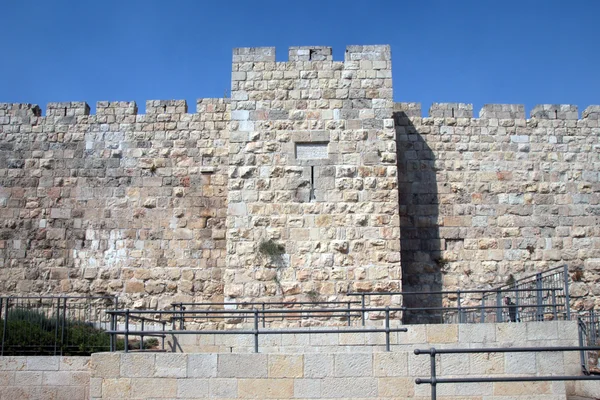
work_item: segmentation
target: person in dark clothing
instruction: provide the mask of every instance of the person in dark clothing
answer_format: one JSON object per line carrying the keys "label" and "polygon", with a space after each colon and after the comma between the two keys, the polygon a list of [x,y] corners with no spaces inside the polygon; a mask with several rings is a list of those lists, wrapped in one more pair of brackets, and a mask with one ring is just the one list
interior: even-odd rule
{"label": "person in dark clothing", "polygon": [[509,321],[512,322],[517,322],[516,311],[517,313],[516,306],[512,301],[510,297],[506,296],[504,300],[506,306],[507,306],[509,317]]}

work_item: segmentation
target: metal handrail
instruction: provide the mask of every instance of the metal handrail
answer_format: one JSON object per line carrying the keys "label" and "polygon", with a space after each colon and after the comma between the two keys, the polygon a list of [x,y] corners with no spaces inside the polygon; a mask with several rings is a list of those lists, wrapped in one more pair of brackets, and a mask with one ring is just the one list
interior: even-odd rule
{"label": "metal handrail", "polygon": [[[178,310],[171,311],[167,310],[109,310],[105,311],[111,316],[111,329],[107,332],[114,338],[112,342],[116,343],[116,335],[123,335],[125,342],[125,352],[128,352],[129,336],[171,335],[188,334],[212,334],[216,335],[253,334],[255,352],[258,352],[258,337],[262,334],[312,334],[335,333],[375,333],[380,332],[385,333],[386,343],[386,351],[390,351],[390,332],[407,332],[407,328],[402,327],[396,328],[390,328],[390,316],[391,312],[404,311],[403,307],[381,307],[379,308],[367,308],[353,309],[353,311],[368,312],[385,312],[385,326],[380,328],[308,329],[279,329],[275,330],[259,329],[259,319],[261,314],[295,314],[299,312],[320,313],[347,313],[347,309],[326,309],[292,310],[287,309],[279,310]],[[173,329],[167,330],[163,327],[163,331],[149,330],[130,330],[130,318],[137,318],[137,314],[172,315],[172,318],[193,317],[199,314],[228,314],[236,317],[240,315],[252,315],[254,323],[254,330],[182,330],[176,329],[177,324],[173,324]],[[124,316],[125,326],[123,330],[117,329],[117,316]],[[116,351],[116,347],[112,347],[110,351]]]}
{"label": "metal handrail", "polygon": [[[457,307],[410,307],[405,311],[442,311],[440,316],[445,323],[443,311],[457,309],[459,310],[458,323],[464,323],[467,316],[463,312],[466,307],[460,303],[466,300],[465,296],[478,294],[482,296],[469,296],[471,301],[481,302],[481,305],[474,308],[468,305],[468,309],[477,309],[481,311],[479,318],[481,323],[485,322],[486,316],[484,312],[487,309],[496,309],[496,322],[503,322],[503,308],[515,310],[516,316],[511,315],[509,319],[517,321],[521,320],[519,310],[525,308],[537,308],[537,312],[531,315],[535,320],[544,320],[545,307],[550,307],[555,318],[562,316],[567,320],[571,320],[568,266],[562,265],[516,281],[509,285],[503,285],[495,288],[483,289],[426,291],[420,292],[355,292],[346,294],[350,296],[360,296],[362,308],[366,306],[366,296],[401,296],[402,298],[412,296],[426,296],[439,295],[446,296],[455,295],[450,301],[456,301]],[[516,303],[503,304],[502,297],[515,294]],[[520,304],[524,301],[528,303],[535,302],[534,307],[530,304]],[[486,302],[496,304],[492,306],[486,306]],[[522,287],[527,285],[536,287]],[[522,293],[529,294],[523,297]]]}
{"label": "metal handrail", "polygon": [[491,353],[553,352],[562,351],[568,352],[573,351],[600,350],[600,346],[577,347],[567,346],[559,346],[555,347],[545,347],[483,348],[475,349],[471,348],[455,349],[415,349],[413,354],[418,355],[428,354],[430,357],[430,378],[415,378],[416,385],[423,384],[429,384],[431,387],[431,400],[437,400],[437,384],[452,383],[479,383],[502,382],[511,382],[564,381],[568,380],[577,381],[600,381],[600,376],[560,376],[556,375],[548,376],[530,376],[482,377],[437,378],[436,363],[435,358],[437,354],[468,354]]}

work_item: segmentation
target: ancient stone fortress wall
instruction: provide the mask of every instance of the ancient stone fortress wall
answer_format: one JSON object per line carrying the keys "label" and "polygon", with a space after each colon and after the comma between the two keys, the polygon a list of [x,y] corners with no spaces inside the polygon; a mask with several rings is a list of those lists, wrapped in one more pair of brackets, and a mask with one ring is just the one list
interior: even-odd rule
{"label": "ancient stone fortress wall", "polygon": [[[173,301],[234,301],[277,299],[326,300],[341,299],[347,291],[468,289],[495,285],[564,263],[571,269],[573,306],[578,309],[598,306],[600,260],[599,161],[600,106],[590,106],[580,116],[575,105],[545,105],[534,107],[529,120],[520,105],[486,105],[475,119],[471,104],[435,103],[424,118],[419,103],[393,103],[389,46],[348,46],[344,61],[333,61],[330,47],[291,47],[287,62],[275,62],[275,48],[234,48],[230,99],[201,99],[195,113],[189,113],[185,101],[149,101],[142,116],[133,102],[99,102],[93,115],[85,103],[50,103],[44,117],[39,107],[27,104],[0,104],[0,294],[62,293],[67,294],[118,294],[127,306],[164,308]],[[429,305],[441,306],[440,297],[428,296]],[[408,301],[406,305],[423,305],[424,300]]]}
{"label": "ancient stone fortress wall", "polygon": [[396,103],[395,107],[396,127],[398,145],[403,281],[404,290],[430,290],[485,287],[505,284],[511,280],[559,265],[568,264],[572,281],[570,287],[573,307],[577,309],[598,307],[600,303],[600,287],[597,283],[600,278],[600,123],[600,105],[585,108],[580,119],[576,105],[541,105],[534,107],[528,120],[522,105],[486,105],[474,119],[472,105],[458,103],[432,104],[428,117],[422,117],[420,103]]}
{"label": "ancient stone fortress wall", "polygon": [[[393,113],[390,46],[348,46],[344,61],[333,61],[330,47],[290,47],[288,62],[275,62],[275,48],[243,48],[234,50],[232,79],[227,231],[227,274],[225,282],[225,297],[249,300],[278,296],[302,295],[305,299],[332,299],[349,291],[366,290],[401,290],[400,241],[395,137]],[[279,246],[282,254],[263,254],[259,251],[265,242]]]}
{"label": "ancient stone fortress wall", "polygon": [[225,223],[226,211],[229,101],[224,99],[200,99],[195,113],[188,113],[186,101],[147,101],[146,115],[138,115],[135,103],[119,102],[99,102],[94,116],[85,103],[50,103],[44,117],[37,106],[0,103],[0,290],[3,294],[28,293],[72,293],[118,294],[129,303],[141,307],[166,307],[173,299],[188,300],[198,295],[204,299],[222,301],[223,273],[225,266]]}

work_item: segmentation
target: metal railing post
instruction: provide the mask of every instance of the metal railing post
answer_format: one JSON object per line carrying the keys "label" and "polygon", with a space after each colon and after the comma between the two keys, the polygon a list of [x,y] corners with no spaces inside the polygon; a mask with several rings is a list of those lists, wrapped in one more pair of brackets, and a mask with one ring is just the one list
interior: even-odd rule
{"label": "metal railing post", "polygon": [[568,267],[569,266],[565,265],[563,271],[564,286],[565,298],[565,302],[566,316],[567,320],[571,320],[570,305],[569,283]]}
{"label": "metal railing post", "polygon": [[164,321],[162,321],[162,350],[165,350],[165,332],[166,322]]}
{"label": "metal railing post", "polygon": [[[584,341],[584,330],[586,329],[585,324],[580,317],[578,320],[578,333],[579,345],[582,349],[585,346]],[[587,368],[586,353],[584,350],[580,350],[580,362],[582,370],[582,372],[586,375],[590,374]]]}
{"label": "metal railing post", "polygon": [[351,304],[349,301],[347,304],[347,310],[348,308],[347,315],[347,325],[350,326],[351,326]]}
{"label": "metal railing post", "polygon": [[266,326],[266,313],[264,312],[265,310],[265,302],[263,302],[262,305],[262,309],[263,313],[262,318],[262,327],[265,328]]}
{"label": "metal railing post", "polygon": [[[144,336],[143,333],[140,336],[140,350],[141,350],[145,349],[143,347]],[[145,322],[143,318],[141,321],[141,329],[142,333],[144,330],[144,328]]]}
{"label": "metal railing post", "polygon": [[386,351],[390,352],[390,313],[389,306],[385,306],[385,325],[386,345]]}
{"label": "metal railing post", "polygon": [[183,303],[181,303],[180,306],[181,315],[180,320],[180,330],[184,330],[184,315],[183,311],[185,310],[185,306],[184,308]]}
{"label": "metal railing post", "polygon": [[361,303],[362,309],[361,313],[362,317],[362,326],[365,326],[365,295],[363,294],[361,294]]}
{"label": "metal railing post", "polygon": [[[520,303],[519,296],[519,291],[517,290],[515,290],[515,313],[515,322],[520,322],[520,318],[519,303]],[[515,289],[517,289],[516,286]]]}
{"label": "metal railing post", "polygon": [[431,348],[430,353],[430,358],[431,380],[431,398],[432,400],[436,400],[437,399],[436,388],[437,383],[436,370],[436,364],[435,360],[436,350],[435,348]]}
{"label": "metal railing post", "polygon": [[542,274],[537,272],[536,277],[536,285],[537,313],[536,320],[539,321],[543,321],[544,317],[543,315],[544,311],[543,305],[543,298],[542,287],[543,289]]}
{"label": "metal railing post", "polygon": [[557,312],[556,293],[555,294],[556,289],[554,288],[551,289],[552,299],[552,307],[554,320],[557,320],[558,318]]}
{"label": "metal railing post", "polygon": [[56,313],[56,318],[55,333],[54,350],[54,354],[56,357],[58,350],[58,338],[60,322],[60,307],[61,309],[60,302],[60,297],[57,298]]}
{"label": "metal railing post", "polygon": [[485,323],[485,295],[486,294],[482,295],[481,305],[480,316],[480,323]]}
{"label": "metal railing post", "polygon": [[3,326],[2,343],[2,347],[0,355],[4,356],[5,343],[7,335],[7,333],[8,311],[10,298],[9,297],[5,298],[4,307],[4,317]]}
{"label": "metal railing post", "polygon": [[128,352],[129,340],[129,316],[130,310],[126,308],[125,313],[125,326],[124,345],[124,352],[126,353]]}
{"label": "metal railing post", "polygon": [[463,312],[463,311],[461,308],[461,297],[460,290],[461,289],[457,290],[457,299],[458,317],[458,322],[460,323],[464,323]]}
{"label": "metal railing post", "polygon": [[258,345],[259,347],[258,338],[259,332],[258,328],[259,324],[258,317],[259,319],[258,311],[256,308],[254,311],[254,343],[255,353],[258,353]]}
{"label": "metal railing post", "polygon": [[64,298],[63,309],[62,321],[61,338],[61,343],[60,354],[62,357],[65,343],[66,326],[67,310],[67,299],[66,297]]}
{"label": "metal railing post", "polygon": [[172,304],[173,310],[172,326],[172,330],[176,330],[176,319],[177,321],[176,312],[177,310],[176,305],[175,303]]}
{"label": "metal railing post", "polygon": [[591,338],[592,342],[593,345],[597,345],[598,336],[597,327],[597,319],[594,310],[590,310],[590,330],[589,334]]}
{"label": "metal railing post", "polygon": [[117,341],[116,333],[113,332],[117,329],[116,322],[116,315],[117,314],[114,313],[110,314],[111,320],[110,324],[111,328],[111,331],[113,331],[110,336],[111,337],[110,346],[110,351],[114,353],[117,349],[117,345],[116,341]]}
{"label": "metal railing post", "polygon": [[496,291],[496,322],[503,322],[502,309],[502,305],[501,290],[500,292],[497,288]]}

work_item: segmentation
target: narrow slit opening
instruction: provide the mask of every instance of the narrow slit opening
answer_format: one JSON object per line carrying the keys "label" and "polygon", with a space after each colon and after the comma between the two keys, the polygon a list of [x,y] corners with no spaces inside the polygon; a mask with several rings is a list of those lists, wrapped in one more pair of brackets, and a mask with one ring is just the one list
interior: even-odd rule
{"label": "narrow slit opening", "polygon": [[310,169],[310,189],[309,200],[310,202],[314,202],[316,200],[314,186],[315,181],[314,178],[314,166],[311,166]]}
{"label": "narrow slit opening", "polygon": [[451,115],[453,119],[455,116],[454,108],[451,108]]}

